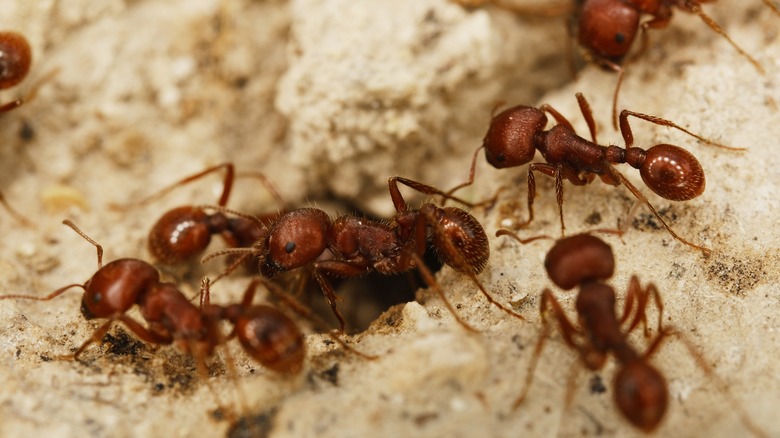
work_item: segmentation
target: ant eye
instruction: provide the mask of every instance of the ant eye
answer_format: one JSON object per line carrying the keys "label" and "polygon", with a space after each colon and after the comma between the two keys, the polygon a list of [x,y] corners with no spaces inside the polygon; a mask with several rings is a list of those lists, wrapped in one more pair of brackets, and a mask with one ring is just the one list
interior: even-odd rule
{"label": "ant eye", "polygon": [[615,42],[619,44],[621,44],[625,42],[626,38],[624,34],[622,33],[616,33],[615,36]]}
{"label": "ant eye", "polygon": [[501,153],[496,156],[496,160],[500,162],[504,162],[506,159],[506,155],[503,153]]}
{"label": "ant eye", "polygon": [[292,241],[291,241],[287,243],[284,248],[285,252],[288,254],[292,253],[296,248],[296,243]]}
{"label": "ant eye", "polygon": [[92,299],[94,303],[99,303],[101,300],[102,302],[102,294],[98,292],[93,294]]}

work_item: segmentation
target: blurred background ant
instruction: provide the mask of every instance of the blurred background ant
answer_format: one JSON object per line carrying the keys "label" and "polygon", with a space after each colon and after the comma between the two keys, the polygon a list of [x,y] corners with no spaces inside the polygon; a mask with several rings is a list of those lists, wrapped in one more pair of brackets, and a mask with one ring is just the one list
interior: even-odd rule
{"label": "blurred background ant", "polygon": [[[142,260],[131,258],[116,259],[104,266],[102,262],[103,248],[68,219],[64,223],[97,248],[98,271],[83,284],[74,283],[62,287],[43,297],[17,294],[0,296],[0,300],[11,299],[49,301],[74,288],[83,289],[81,312],[86,320],[107,319],[72,355],[62,357],[77,360],[88,346],[102,339],[115,322],[120,322],[142,341],[157,345],[177,344],[184,352],[193,356],[202,375],[206,375],[206,359],[213,355],[215,348],[236,336],[247,354],[272,371],[283,374],[298,374],[302,368],[305,352],[304,337],[296,323],[273,306],[252,304],[258,282],[254,281],[248,286],[240,303],[226,306],[211,304],[208,287],[201,291],[201,307],[196,307],[174,284],[161,282],[157,269]],[[126,313],[137,304],[140,313],[148,325],[144,325]],[[221,332],[220,321],[227,321],[233,324],[233,331],[225,337]]]}
{"label": "blurred background ant", "polygon": [[[599,370],[603,368],[610,353],[620,363],[612,385],[614,401],[622,414],[631,424],[645,432],[651,432],[657,428],[666,413],[669,401],[668,385],[661,372],[648,361],[667,338],[674,337],[681,340],[700,368],[715,382],[743,423],[755,436],[767,436],[750,418],[692,343],[674,327],[663,325],[663,304],[659,291],[653,283],[642,286],[636,274],[630,277],[622,313],[617,314],[615,289],[605,283],[614,273],[615,261],[611,247],[601,239],[588,234],[579,234],[559,239],[547,253],[544,262],[546,272],[555,285],[567,291],[579,286],[575,304],[578,326],[570,320],[551,290],[546,287],[542,292],[540,310],[543,326],[532,356],[521,393],[513,405],[513,410],[522,405],[528,395],[538,361],[552,325],[547,316],[551,313],[567,346],[575,350],[588,370]],[[627,336],[642,323],[645,339],[650,337],[647,321],[647,309],[651,298],[657,307],[658,319],[655,335],[644,352],[639,352],[627,341]],[[508,236],[524,244],[540,239],[550,239],[546,235],[523,239],[508,230],[498,230],[496,236]],[[566,406],[570,405],[574,382],[570,378],[566,398]]]}
{"label": "blurred background ant", "polygon": [[[605,184],[625,186],[640,203],[646,206],[676,240],[709,255],[710,250],[680,237],[659,214],[649,201],[613,164],[626,163],[639,171],[644,183],[659,196],[672,201],[686,201],[698,197],[705,190],[705,175],[700,163],[691,153],[675,145],[657,144],[646,150],[633,146],[634,140],[628,117],[632,116],[657,125],[675,128],[709,145],[728,150],[739,151],[744,149],[726,146],[693,133],[668,120],[628,110],[621,111],[618,124],[626,146],[603,146],[597,143],[595,122],[588,102],[580,92],[576,96],[582,114],[587,123],[592,142],[576,134],[570,122],[547,103],[538,108],[522,105],[512,107],[493,116],[482,144],[475,152],[471,163],[468,181],[450,189],[449,194],[473,183],[478,152],[484,148],[487,162],[497,169],[516,167],[529,163],[538,149],[544,159],[544,163],[530,163],[527,172],[527,196],[528,219],[516,225],[519,229],[526,226],[534,219],[533,204],[536,194],[535,172],[554,178],[561,230],[561,235],[565,233],[563,210],[563,179],[575,185],[583,185],[593,182],[597,175]],[[558,123],[545,131],[548,120],[545,113],[550,114]],[[619,235],[624,230],[615,230]]]}
{"label": "blurred background ant", "polygon": [[[721,36],[742,56],[746,59],[763,75],[766,71],[757,60],[735,42],[719,24],[703,11],[702,4],[714,2],[716,0],[663,0],[650,2],[639,0],[576,0],[546,5],[524,5],[521,0],[453,0],[467,7],[474,7],[489,3],[497,7],[523,16],[540,17],[552,17],[570,14],[567,27],[571,39],[582,49],[581,53],[586,61],[618,75],[612,99],[612,123],[614,128],[618,129],[618,97],[626,69],[625,65],[641,57],[648,47],[648,29],[662,29],[667,27],[671,22],[675,8],[685,12],[697,15],[708,27]],[[567,44],[570,68],[574,71],[574,55],[571,44]],[[775,13],[780,15],[780,9],[770,0],[761,0]],[[641,39],[640,47],[629,57],[638,33]]]}

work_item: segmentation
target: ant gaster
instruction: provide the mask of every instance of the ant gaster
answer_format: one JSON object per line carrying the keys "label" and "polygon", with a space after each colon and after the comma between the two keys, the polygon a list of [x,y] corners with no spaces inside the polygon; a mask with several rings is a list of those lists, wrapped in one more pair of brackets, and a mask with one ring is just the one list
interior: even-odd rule
{"label": "ant gaster", "polygon": [[[224,306],[209,304],[207,288],[200,309],[172,284],[161,282],[158,271],[151,265],[139,259],[126,258],[115,260],[103,266],[102,261],[103,248],[68,220],[63,222],[97,248],[98,271],[83,284],[69,284],[43,297],[24,295],[4,295],[0,299],[24,299],[48,301],[73,288],[84,289],[81,311],[86,320],[107,319],[86,342],[77,349],[72,358],[77,359],[90,344],[101,340],[115,322],[121,322],[140,339],[147,343],[167,345],[176,342],[180,348],[197,359],[200,369],[205,370],[205,359],[213,354],[215,348],[236,336],[246,352],[265,367],[282,374],[294,374],[301,371],[305,354],[305,344],[302,332],[292,320],[274,307],[252,304],[257,282],[251,282],[240,304]],[[126,313],[137,304],[142,317],[148,323],[146,327]],[[221,334],[219,326],[222,320],[233,324],[234,330],[226,337]]]}
{"label": "ant gaster", "polygon": [[[632,116],[659,125],[677,129],[707,144],[729,150],[743,150],[723,145],[697,135],[666,119],[626,110],[620,111],[619,124],[625,147],[599,145],[596,140],[596,128],[591,109],[584,96],[577,92],[579,107],[589,127],[592,142],[576,134],[570,122],[551,106],[545,104],[538,108],[523,105],[510,108],[494,116],[482,144],[474,154],[468,181],[452,189],[449,193],[473,183],[477,153],[484,147],[487,162],[499,169],[519,166],[530,162],[538,149],[546,163],[530,163],[527,174],[528,195],[527,202],[529,218],[517,226],[525,227],[534,219],[533,204],[536,192],[535,171],[554,178],[562,235],[565,230],[563,211],[563,179],[575,185],[586,185],[597,177],[609,185],[624,185],[638,201],[646,206],[676,240],[709,254],[709,250],[677,235],[638,189],[615,168],[612,164],[626,163],[639,171],[644,183],[659,196],[672,201],[686,201],[701,195],[705,188],[705,174],[698,160],[686,150],[670,144],[657,144],[646,150],[633,146],[634,138],[627,117]],[[558,124],[545,131],[548,120],[545,113],[550,114]]]}
{"label": "ant gaster", "polygon": [[[620,364],[613,383],[614,401],[625,418],[642,431],[649,432],[657,428],[667,409],[669,396],[667,383],[662,374],[648,360],[668,336],[678,336],[708,375],[715,377],[714,372],[689,341],[673,328],[662,326],[663,306],[660,295],[654,284],[650,283],[642,287],[637,276],[633,275],[630,280],[622,314],[616,313],[616,295],[614,289],[603,282],[613,276],[615,261],[611,247],[599,238],[584,233],[559,239],[545,257],[544,265],[550,279],[561,289],[568,290],[579,287],[575,305],[579,323],[579,329],[569,319],[550,289],[545,289],[542,294],[540,310],[544,327],[534,351],[522,393],[515,402],[513,408],[519,407],[527,396],[536,366],[549,330],[548,311],[553,314],[566,344],[577,352],[588,370],[601,370],[611,353]],[[651,296],[658,308],[658,333],[643,354],[637,351],[627,342],[627,335],[642,323],[645,337],[649,337],[646,312]],[[724,390],[729,400],[746,426],[756,435],[763,436],[763,432],[755,426],[737,402]],[[547,236],[541,236],[523,240],[507,230],[500,230],[497,235],[506,235],[524,243]]]}
{"label": "ant gaster", "polygon": [[443,196],[467,204],[432,187],[401,177],[391,177],[388,181],[390,193],[396,212],[391,224],[346,214],[332,220],[324,211],[313,208],[302,208],[285,213],[270,225],[266,236],[254,244],[252,248],[221,250],[208,255],[204,259],[226,254],[240,254],[257,257],[260,261],[260,272],[267,277],[272,277],[278,273],[308,266],[312,266],[312,274],[318,283],[339,322],[341,330],[345,330],[345,321],[336,305],[337,297],[327,275],[344,278],[359,276],[373,271],[383,274],[397,274],[417,268],[426,282],[437,292],[458,322],[469,330],[474,330],[458,316],[442,292],[435,279],[422,260],[429,237],[441,261],[461,273],[468,275],[490,302],[516,318],[522,317],[494,300],[475,276],[484,269],[489,259],[489,245],[484,229],[473,216],[460,208],[450,207],[442,208],[428,202],[418,209],[410,209],[400,193],[399,183],[425,194]]}

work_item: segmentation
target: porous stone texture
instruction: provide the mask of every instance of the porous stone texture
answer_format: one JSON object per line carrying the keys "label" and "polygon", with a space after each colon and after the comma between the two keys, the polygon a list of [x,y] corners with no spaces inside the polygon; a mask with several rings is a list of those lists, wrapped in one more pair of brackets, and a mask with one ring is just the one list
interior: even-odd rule
{"label": "porous stone texture", "polygon": [[[552,105],[583,133],[588,133],[573,94],[583,92],[592,103],[600,143],[624,144],[608,122],[615,76],[588,65],[574,80],[567,75],[563,20],[518,18],[493,8],[467,10],[443,0],[334,2],[295,1],[104,1],[35,2],[3,0],[0,28],[22,31],[31,41],[35,57],[32,74],[20,87],[2,93],[4,102],[29,90],[39,79],[56,70],[32,101],[0,117],[0,180],[5,198],[36,225],[24,228],[1,210],[0,291],[42,296],[62,286],[85,281],[96,269],[95,248],[59,223],[67,217],[105,247],[105,261],[121,257],[150,258],[145,248],[146,231],[165,210],[184,204],[214,204],[222,187],[217,175],[189,185],[149,205],[114,211],[108,204],[135,201],[178,179],[219,162],[234,161],[240,169],[266,172],[292,206],[331,197],[388,217],[392,210],[385,178],[399,173],[446,189],[463,180],[496,102]],[[510,407],[522,388],[542,325],[538,309],[542,289],[550,287],[573,319],[574,294],[554,289],[541,266],[550,241],[521,245],[505,237],[492,238],[497,228],[525,219],[526,167],[497,171],[479,158],[476,185],[459,193],[477,201],[508,185],[494,208],[473,210],[491,237],[491,265],[478,277],[495,299],[522,314],[527,321],[515,320],[488,303],[470,280],[445,267],[436,278],[461,317],[480,332],[464,331],[431,290],[418,291],[417,301],[390,308],[364,332],[349,339],[354,348],[380,357],[369,361],[345,352],[325,335],[309,334],[307,364],[300,376],[281,378],[247,358],[236,344],[211,361],[208,379],[198,374],[193,360],[175,348],[144,345],[118,327],[76,361],[62,360],[90,337],[101,321],[85,321],[80,313],[78,289],[48,302],[0,300],[0,436],[180,436],[229,434],[282,437],[443,436],[642,436],[620,415],[612,400],[615,362],[596,372],[586,371],[575,354],[552,329],[526,401],[515,411]],[[778,296],[780,232],[775,225],[780,160],[775,152],[780,84],[779,18],[760,1],[722,0],[706,8],[736,42],[757,58],[766,71],[763,75],[695,17],[679,12],[667,30],[651,32],[649,49],[628,68],[620,106],[669,119],[703,136],[748,150],[736,152],[709,147],[677,131],[631,120],[635,138],[642,148],[666,141],[689,149],[700,159],[709,180],[703,196],[681,204],[660,199],[644,187],[636,171],[619,165],[680,235],[713,249],[710,257],[676,242],[643,207],[623,237],[603,236],[615,251],[618,266],[612,281],[621,303],[631,274],[657,286],[664,301],[664,323],[677,328],[715,373],[704,373],[681,340],[671,338],[650,358],[668,381],[671,402],[658,436],[744,436],[749,430],[729,401],[731,397],[768,436],[780,435],[776,412],[780,397]],[[634,203],[629,191],[597,182],[580,188],[564,184],[567,233],[616,226]],[[558,234],[559,226],[552,181],[539,175],[535,220],[521,235]],[[279,208],[254,179],[238,179],[229,207],[259,213]],[[201,275],[217,275],[221,263],[164,270],[164,277],[194,295]],[[235,274],[215,285],[213,301],[236,301],[249,279]],[[649,342],[636,332],[630,340],[641,351]],[[655,334],[655,309],[648,316]]]}

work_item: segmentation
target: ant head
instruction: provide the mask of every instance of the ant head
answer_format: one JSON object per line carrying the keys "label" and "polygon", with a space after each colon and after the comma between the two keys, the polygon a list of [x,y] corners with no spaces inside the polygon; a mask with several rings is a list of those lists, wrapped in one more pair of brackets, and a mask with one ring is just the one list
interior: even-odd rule
{"label": "ant head", "polygon": [[209,228],[208,220],[209,216],[202,209],[186,206],[173,209],[166,213],[155,223],[150,232],[148,238],[149,249],[154,258],[165,265],[171,265],[191,259],[204,251],[210,242],[212,232]]}
{"label": "ant head", "polygon": [[530,162],[533,158],[536,151],[534,139],[537,133],[543,130],[547,122],[547,118],[543,112],[536,108],[525,106],[517,106],[506,110],[493,117],[489,128],[483,140],[487,161],[494,167],[498,169],[518,166]]}
{"label": "ant head", "polygon": [[620,370],[615,377],[614,390],[615,402],[623,414],[632,424],[645,432],[649,432],[656,428],[665,414],[668,402],[667,386],[664,377],[653,367],[646,362],[637,360],[629,363]]}
{"label": "ant head", "polygon": [[622,0],[588,0],[581,8],[578,20],[578,42],[596,56],[618,63],[623,59],[630,49],[639,27],[640,12],[636,6]]}
{"label": "ant head", "polygon": [[263,275],[270,276],[279,271],[287,271],[307,264],[313,261],[325,251],[331,222],[327,214],[321,210],[312,208],[302,208],[282,215],[270,228],[267,239],[263,243],[259,251],[262,260],[260,268]]}
{"label": "ant head", "polygon": [[557,286],[565,290],[569,290],[586,281],[607,279],[613,275],[614,269],[614,257],[610,246],[598,238],[587,234],[581,234],[559,239],[546,255],[545,262],[545,267],[550,278]]}
{"label": "ant head", "polygon": [[441,261],[459,272],[467,272],[480,273],[488,263],[490,250],[487,237],[483,227],[473,216],[461,209],[453,207],[437,208],[433,215],[437,223],[432,225],[439,230],[433,233],[432,242]]}
{"label": "ant head", "polygon": [[31,65],[32,59],[31,49],[25,37],[18,33],[14,32],[0,32],[0,89],[6,89],[14,86],[23,80],[29,71]]}
{"label": "ant head", "polygon": [[677,146],[666,144],[660,144],[652,147],[646,152],[646,157],[640,169],[641,176],[645,184],[658,195],[666,199],[674,201],[684,201],[692,199],[702,194],[705,188],[705,178],[703,169],[697,159],[689,152]]}
{"label": "ant head", "polygon": [[265,305],[257,305],[242,309],[234,324],[237,336],[245,351],[262,365],[276,372],[286,374],[297,374],[302,369],[305,356],[305,347],[304,336],[296,324],[288,317],[275,308]]}
{"label": "ant head", "polygon": [[159,283],[159,275],[156,269],[147,263],[137,259],[118,259],[104,266],[95,273],[84,285],[85,292],[82,299],[81,311],[86,320],[97,318],[107,318],[113,315],[124,313],[137,303],[142,293],[147,290],[154,284]]}

